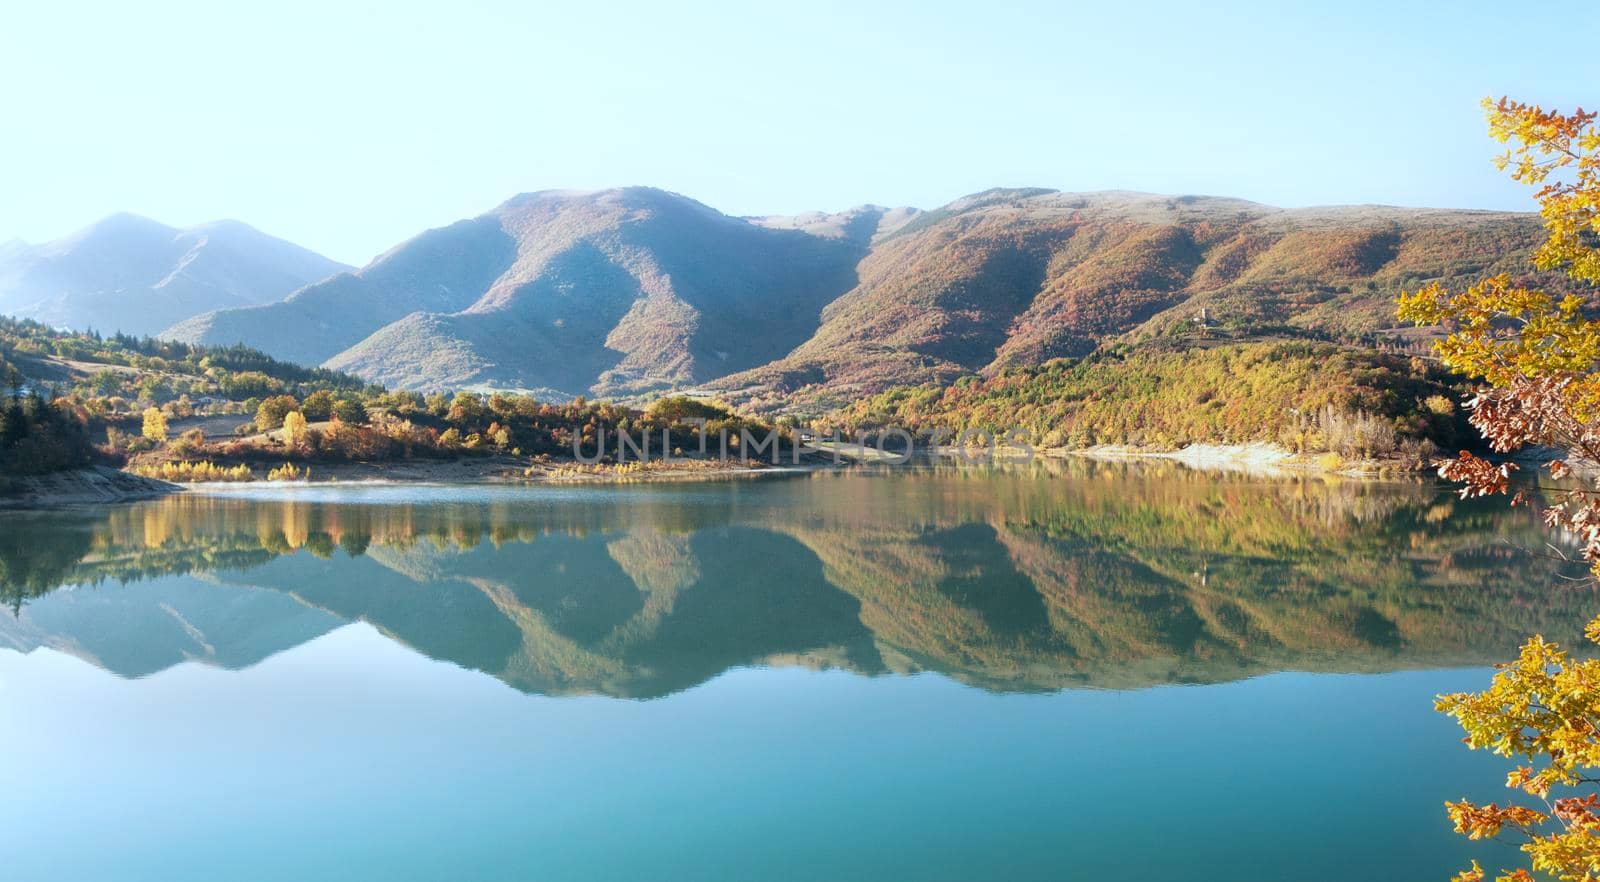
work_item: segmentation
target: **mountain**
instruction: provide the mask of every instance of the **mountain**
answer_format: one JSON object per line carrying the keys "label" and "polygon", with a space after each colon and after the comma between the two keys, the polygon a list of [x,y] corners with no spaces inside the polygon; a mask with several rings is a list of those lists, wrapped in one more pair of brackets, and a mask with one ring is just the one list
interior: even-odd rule
{"label": "mountain", "polygon": [[56,241],[34,246],[17,241],[0,244],[0,312],[57,326],[152,335],[181,320],[213,309],[252,305],[277,300],[308,283],[347,269],[344,265],[258,231],[238,221],[219,221],[181,230],[135,215],[119,213]]}
{"label": "mountain", "polygon": [[1400,290],[1434,277],[1454,283],[1501,271],[1525,276],[1542,227],[1532,214],[1356,206],[1288,210],[1235,199],[1117,192],[1074,194],[1041,189],[999,189],[973,194],[931,211],[866,205],[839,213],[733,218],[679,195],[645,187],[584,193],[552,191],[517,196],[485,215],[425,233],[357,271],[306,287],[279,304],[205,314],[169,329],[173,339],[222,345],[243,342],[289,360],[324,364],[390,385],[429,391],[462,386],[519,389],[557,395],[628,395],[692,386],[759,410],[821,411],[895,385],[939,381],[1086,354],[1104,343],[1183,335],[1198,317],[1230,334],[1363,339],[1393,326],[1393,299]]}
{"label": "mountain", "polygon": [[857,269],[860,283],[825,309],[815,335],[779,361],[709,383],[709,390],[756,408],[825,410],[892,386],[938,381],[1087,354],[1106,341],[1136,341],[1184,333],[1198,318],[1233,333],[1357,337],[1394,326],[1393,301],[1401,290],[1435,277],[1453,283],[1500,271],[1529,275],[1529,255],[1543,234],[1536,216],[1512,213],[1410,209],[1369,206],[1285,210],[1234,199],[1119,193],[1070,194],[1039,190],[995,190],[970,196],[917,217],[875,242]]}
{"label": "mountain", "polygon": [[282,358],[337,367],[389,385],[426,390],[467,386],[489,386],[568,394],[624,394],[686,386],[758,366],[783,356],[811,336],[823,307],[855,284],[854,268],[869,246],[857,231],[885,212],[866,212],[847,235],[824,235],[729,217],[685,197],[645,187],[595,192],[548,191],[517,196],[483,216],[426,233],[393,249],[361,270],[304,288],[280,304],[203,315],[172,328],[166,336],[190,342],[245,342]]}

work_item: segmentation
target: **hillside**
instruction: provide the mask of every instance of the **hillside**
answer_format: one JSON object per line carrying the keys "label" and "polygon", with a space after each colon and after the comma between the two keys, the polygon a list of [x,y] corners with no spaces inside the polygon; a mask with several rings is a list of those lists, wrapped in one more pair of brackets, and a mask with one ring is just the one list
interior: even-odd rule
{"label": "hillside", "polygon": [[812,339],[775,363],[709,383],[709,390],[758,410],[820,413],[893,386],[952,381],[958,377],[1088,354],[1106,341],[1135,341],[1187,331],[1198,317],[1234,336],[1273,334],[1357,340],[1394,325],[1393,302],[1399,291],[1429,278],[1462,279],[1498,272],[1528,275],[1528,255],[1542,234],[1536,217],[1524,214],[1365,207],[1284,210],[1238,200],[1125,193],[1076,194],[1026,190],[979,193],[918,217],[877,242],[858,268],[860,284],[828,306]]}
{"label": "hillside", "polygon": [[180,230],[134,215],[119,213],[59,240],[39,245],[16,242],[0,244],[0,314],[37,320],[53,326],[150,336],[179,321],[211,310],[272,302],[309,283],[348,269],[343,265],[235,221],[220,221]]}
{"label": "hillside", "polygon": [[[278,361],[245,346],[205,347],[171,341],[59,331],[35,322],[0,317],[0,505],[61,501],[56,494],[93,492],[94,477],[61,475],[91,466],[123,465],[133,475],[113,475],[117,482],[137,476],[170,482],[272,480],[302,480],[313,465],[319,474],[345,466],[349,475],[390,480],[517,480],[678,477],[694,472],[725,473],[730,466],[694,452],[702,426],[713,439],[730,432],[737,457],[741,431],[763,439],[777,428],[771,421],[747,419],[722,406],[681,397],[658,398],[646,411],[607,401],[571,401],[554,404],[515,394],[391,392],[346,373]],[[696,462],[624,462],[614,443],[621,432],[649,433],[656,456],[676,447]],[[574,463],[574,450],[581,445],[597,459]]]}
{"label": "hillside", "polygon": [[260,353],[238,347],[207,349],[149,339],[58,331],[33,321],[0,317],[0,470],[0,497],[28,490],[13,478],[78,469],[98,463],[121,464],[129,453],[149,449],[148,439],[140,439],[142,412],[155,407],[174,421],[198,421],[202,411],[232,428],[241,416],[255,411],[261,397],[288,394],[305,396],[317,393],[354,400],[379,393],[357,378],[275,361]]}
{"label": "hillside", "polygon": [[1106,444],[1168,450],[1204,443],[1271,443],[1298,453],[1331,453],[1350,458],[1393,457],[1405,449],[1410,460],[1426,459],[1427,449],[1451,450],[1474,444],[1475,437],[1456,403],[1464,393],[1460,380],[1439,366],[1389,354],[1310,341],[1265,341],[1203,345],[1160,340],[1137,347],[1116,346],[1077,360],[1059,359],[1040,366],[1003,368],[986,377],[967,377],[950,386],[934,384],[898,388],[864,398],[828,415],[826,422],[851,429],[898,426],[921,434],[943,428],[951,438],[970,429],[998,435],[1020,430],[1035,447],[1078,449]]}
{"label": "hillside", "polygon": [[360,271],[303,289],[281,304],[205,315],[169,330],[169,338],[211,344],[243,342],[285,359],[326,365],[393,386],[422,390],[482,386],[539,391],[548,395],[625,394],[691,385],[772,361],[808,339],[824,306],[856,283],[852,268],[867,250],[859,236],[827,236],[757,224],[726,216],[684,197],[644,187],[591,193],[543,192],[515,197],[484,216],[429,232],[399,246]]}
{"label": "hillside", "polygon": [[584,193],[552,191],[517,196],[483,216],[424,233],[357,271],[306,287],[282,303],[213,313],[179,324],[166,334],[173,339],[217,345],[243,342],[286,360],[325,365],[395,387],[426,391],[467,387],[532,391],[551,399],[580,395],[622,396],[693,387],[758,411],[818,414],[881,390],[1085,355],[1107,342],[1133,342],[1182,333],[1198,318],[1237,338],[1270,335],[1361,342],[1394,325],[1392,304],[1399,291],[1428,279],[1462,280],[1500,271],[1527,276],[1529,251],[1542,235],[1535,215],[1362,206],[1286,210],[1234,199],[1113,192],[1076,194],[1037,189],[990,190],[930,211],[867,205],[834,214],[733,218],[681,196],[645,187]]}

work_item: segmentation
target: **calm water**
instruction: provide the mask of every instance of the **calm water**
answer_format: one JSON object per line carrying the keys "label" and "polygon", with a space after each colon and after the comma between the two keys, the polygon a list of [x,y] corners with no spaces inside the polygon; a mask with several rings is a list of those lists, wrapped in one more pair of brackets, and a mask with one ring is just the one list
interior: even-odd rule
{"label": "calm water", "polygon": [[1442,880],[1475,855],[1489,867],[1505,852],[1451,835],[1439,804],[1446,798],[1499,796],[1500,763],[1460,748],[1453,724],[1430,711],[1434,693],[1474,687],[1533,630],[1571,644],[1600,601],[1525,552],[1544,538],[1525,513],[1458,501],[1433,483],[1369,484],[1201,475],[1174,465],[1130,467],[1069,463],[1016,471],[896,470],[705,484],[511,490],[353,487],[194,494],[104,510],[0,515],[0,720],[9,750],[0,765],[0,879],[984,880]]}

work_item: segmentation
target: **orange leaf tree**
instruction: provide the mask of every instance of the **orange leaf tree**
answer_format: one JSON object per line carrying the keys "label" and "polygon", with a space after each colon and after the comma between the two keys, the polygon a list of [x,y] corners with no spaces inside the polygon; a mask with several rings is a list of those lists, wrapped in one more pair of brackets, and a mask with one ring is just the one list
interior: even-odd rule
{"label": "orange leaf tree", "polygon": [[[1532,805],[1460,802],[1445,803],[1456,830],[1474,840],[1517,835],[1530,867],[1505,871],[1496,879],[1532,882],[1536,871],[1566,881],[1600,882],[1600,753],[1600,661],[1579,659],[1534,635],[1514,662],[1500,665],[1487,691],[1439,696],[1437,709],[1454,717],[1466,732],[1465,744],[1519,760],[1506,785],[1538,801]],[[1482,382],[1468,403],[1472,422],[1495,452],[1506,455],[1534,445],[1562,451],[1542,464],[1557,479],[1569,477],[1575,464],[1600,465],[1600,323],[1588,317],[1585,299],[1522,287],[1503,274],[1456,293],[1435,283],[1400,297],[1400,317],[1422,325],[1442,325],[1450,331],[1436,346],[1446,364]],[[1593,112],[1562,113],[1504,99],[1484,102],[1491,136],[1509,146],[1496,163],[1518,181],[1534,187],[1548,236],[1533,258],[1540,270],[1561,270],[1579,283],[1600,284],[1600,132]],[[1600,480],[1589,478],[1553,491],[1543,510],[1546,523],[1573,535],[1595,574],[1600,576]],[[1461,482],[1463,495],[1512,494],[1513,504],[1532,504],[1533,497],[1510,480],[1515,466],[1464,453],[1439,469],[1443,477]],[[1456,882],[1482,882],[1485,873],[1476,862]],[[1589,640],[1600,643],[1599,617],[1585,630]]]}

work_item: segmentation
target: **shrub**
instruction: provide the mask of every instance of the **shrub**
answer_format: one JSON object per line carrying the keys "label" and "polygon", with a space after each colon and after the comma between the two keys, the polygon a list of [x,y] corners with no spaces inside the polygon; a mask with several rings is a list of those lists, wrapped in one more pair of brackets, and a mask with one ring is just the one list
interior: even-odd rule
{"label": "shrub", "polygon": [[191,457],[198,453],[203,449],[205,442],[203,432],[199,429],[191,429],[181,434],[179,438],[171,443],[170,448],[175,455],[186,458]]}
{"label": "shrub", "polygon": [[284,482],[310,480],[310,468],[300,468],[291,463],[287,463],[269,471],[267,481]]}
{"label": "shrub", "polygon": [[225,467],[206,461],[193,462],[181,461],[136,466],[131,470],[134,474],[144,477],[179,483],[214,482],[244,482],[255,480],[252,471],[244,465]]}

